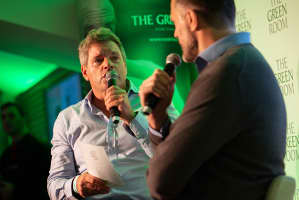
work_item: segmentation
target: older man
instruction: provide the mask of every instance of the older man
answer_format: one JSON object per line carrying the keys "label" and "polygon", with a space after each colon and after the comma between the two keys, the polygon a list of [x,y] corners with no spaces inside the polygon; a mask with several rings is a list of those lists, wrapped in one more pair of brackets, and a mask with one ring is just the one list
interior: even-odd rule
{"label": "older man", "polygon": [[[100,28],[95,30],[91,30],[79,46],[79,53],[82,75],[90,84],[92,89],[84,99],[78,103],[67,108],[60,113],[54,125],[52,144],[52,160],[50,172],[48,179],[48,189],[51,199],[74,199],[78,198],[97,199],[151,199],[146,185],[145,174],[149,158],[152,153],[150,143],[148,137],[148,125],[146,120],[140,112],[136,111],[140,106],[137,90],[134,87],[126,78],[127,73],[125,52],[119,38],[106,28]],[[109,188],[106,180],[101,180],[100,177],[95,177],[88,173],[86,168],[86,163],[80,150],[80,143],[85,143],[104,147],[109,158],[112,164],[123,180],[124,186]],[[115,105],[121,113],[120,118],[121,120],[117,127],[113,127],[110,110]],[[116,82],[116,85],[108,88],[107,75],[110,70],[114,70],[119,77]]]}

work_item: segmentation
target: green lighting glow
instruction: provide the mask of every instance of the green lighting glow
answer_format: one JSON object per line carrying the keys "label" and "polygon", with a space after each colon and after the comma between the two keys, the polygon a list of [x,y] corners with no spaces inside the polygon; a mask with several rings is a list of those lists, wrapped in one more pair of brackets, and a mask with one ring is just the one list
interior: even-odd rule
{"label": "green lighting glow", "polygon": [[152,42],[177,42],[177,39],[169,37],[167,38],[149,38],[149,41]]}
{"label": "green lighting glow", "polygon": [[0,64],[1,68],[0,79],[0,90],[6,94],[14,97],[30,88],[50,73],[54,71],[57,67],[56,65],[47,63],[32,59],[23,57],[18,55],[12,54],[6,52],[0,51]]}

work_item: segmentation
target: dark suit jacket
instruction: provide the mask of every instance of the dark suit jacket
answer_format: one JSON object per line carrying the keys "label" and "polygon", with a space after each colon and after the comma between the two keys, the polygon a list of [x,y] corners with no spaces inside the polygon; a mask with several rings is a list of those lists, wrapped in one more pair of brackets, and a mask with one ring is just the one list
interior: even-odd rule
{"label": "dark suit jacket", "polygon": [[284,174],[284,165],[283,161],[285,153],[286,137],[286,115],[285,106],[279,86],[271,69],[261,54],[250,43],[228,49],[223,55],[207,65],[199,75],[192,87],[182,114],[171,127],[170,132],[166,139],[156,147],[156,152],[150,162],[147,179],[151,194],[155,199],[206,200],[262,200],[272,179],[276,176]]}

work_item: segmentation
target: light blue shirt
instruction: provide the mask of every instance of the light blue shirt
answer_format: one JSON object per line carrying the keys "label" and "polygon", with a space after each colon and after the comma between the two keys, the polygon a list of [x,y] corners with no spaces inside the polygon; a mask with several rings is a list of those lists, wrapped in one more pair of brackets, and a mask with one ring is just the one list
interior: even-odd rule
{"label": "light blue shirt", "polygon": [[238,33],[235,33],[225,37],[217,41],[210,46],[202,52],[199,55],[195,62],[197,65],[199,73],[206,64],[215,60],[220,56],[223,55],[226,50],[232,47],[244,44],[246,44],[250,43],[250,33],[246,32],[242,32]]}
{"label": "light blue shirt", "polygon": [[[92,91],[90,91],[88,95],[80,102],[67,108],[60,113],[57,118],[54,125],[52,143],[53,146],[51,152],[52,156],[50,172],[47,185],[49,195],[51,199],[76,199],[72,193],[72,181],[78,175],[86,171],[86,164],[80,150],[80,143],[86,143],[99,146],[103,146],[111,162],[115,169],[120,175],[125,183],[123,187],[111,188],[110,194],[102,195],[95,195],[86,199],[101,199],[105,197],[112,197],[118,195],[124,195],[128,196],[132,199],[151,199],[146,183],[145,176],[149,159],[152,154],[151,144],[148,135],[148,123],[144,115],[139,112],[129,125],[130,131],[125,127],[123,121],[120,121],[114,132],[112,128],[112,122],[97,108],[91,103]],[[136,110],[141,107],[139,98],[133,86],[129,93],[129,100],[132,108]],[[170,116],[174,117],[177,113],[172,106],[172,113]],[[135,137],[129,134],[128,131],[135,135]]]}

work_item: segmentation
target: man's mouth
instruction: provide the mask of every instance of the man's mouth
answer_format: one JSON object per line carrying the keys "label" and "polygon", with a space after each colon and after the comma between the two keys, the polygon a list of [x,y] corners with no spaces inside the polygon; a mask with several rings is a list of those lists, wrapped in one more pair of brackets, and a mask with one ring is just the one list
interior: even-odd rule
{"label": "man's mouth", "polygon": [[104,73],[101,77],[101,78],[103,81],[107,81],[107,77],[106,79],[107,75],[106,77],[107,73]]}

